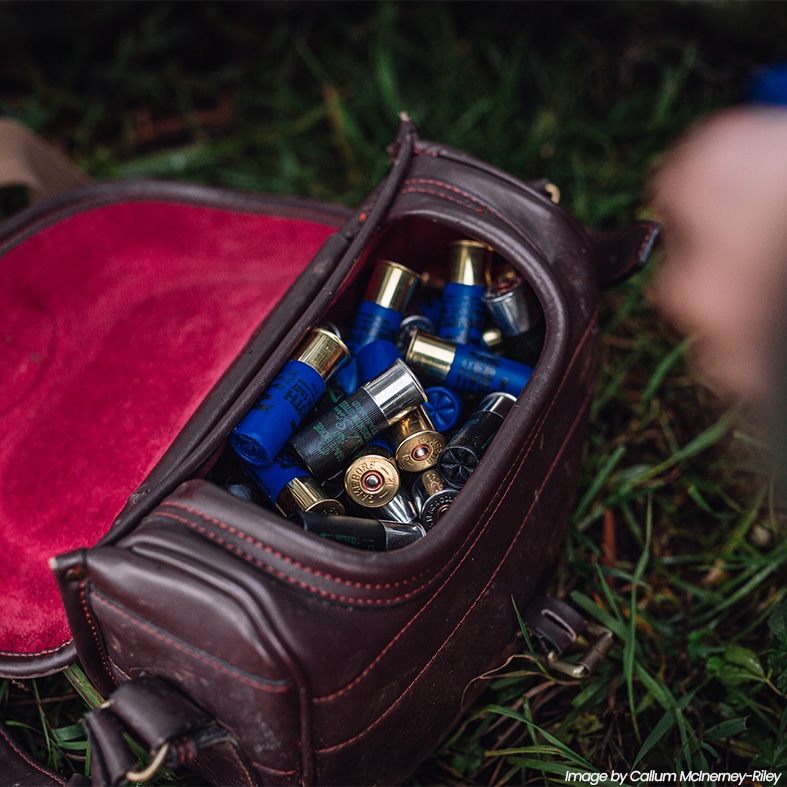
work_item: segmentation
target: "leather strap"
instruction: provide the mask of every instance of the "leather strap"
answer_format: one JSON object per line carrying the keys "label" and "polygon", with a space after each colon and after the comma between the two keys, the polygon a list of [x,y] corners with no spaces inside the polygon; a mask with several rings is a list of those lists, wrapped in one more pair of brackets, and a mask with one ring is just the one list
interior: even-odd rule
{"label": "leather strap", "polygon": [[587,621],[572,607],[554,596],[541,596],[535,598],[524,611],[523,618],[526,627],[546,653],[552,652],[561,655],[587,629]]}
{"label": "leather strap", "polygon": [[58,149],[46,142],[37,134],[16,121],[8,118],[0,118],[0,186],[22,185],[29,189],[33,201],[48,197],[74,187],[85,185],[90,182],[89,178],[69,161]]}
{"label": "leather strap", "polygon": [[[104,705],[88,713],[83,723],[91,746],[91,776],[93,786],[111,787],[147,780],[160,768],[188,767],[212,784],[233,785],[256,785],[258,781],[231,734],[170,684],[156,677],[144,674],[118,687]],[[138,759],[129,747],[125,735],[129,735],[151,754],[151,766],[138,767]]]}
{"label": "leather strap", "polygon": [[604,231],[585,229],[595,250],[598,262],[598,274],[600,286],[609,287],[619,283],[643,269],[661,233],[661,227],[656,221],[642,221],[620,230]]}

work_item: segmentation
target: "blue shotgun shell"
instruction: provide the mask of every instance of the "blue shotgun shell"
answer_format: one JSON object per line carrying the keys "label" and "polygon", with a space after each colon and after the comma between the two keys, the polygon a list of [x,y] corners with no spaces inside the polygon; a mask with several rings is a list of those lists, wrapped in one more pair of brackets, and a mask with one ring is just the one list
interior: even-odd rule
{"label": "blue shotgun shell", "polygon": [[487,314],[484,299],[485,287],[481,285],[469,285],[456,282],[447,282],[443,291],[441,315],[437,335],[449,341],[461,344],[481,344]]}
{"label": "blue shotgun shell", "polygon": [[237,426],[231,436],[230,441],[237,454],[247,463],[262,466],[270,464],[284,447],[286,443],[326,390],[326,383],[348,358],[349,353],[343,342],[332,332],[319,328],[311,331],[298,348],[292,358],[287,361],[263,395]]}
{"label": "blue shotgun shell", "polygon": [[437,336],[458,344],[480,344],[486,319],[486,310],[483,299],[485,288],[487,271],[492,259],[493,250],[488,246],[478,241],[470,239],[454,240],[450,245],[449,272],[442,296],[442,305]]}
{"label": "blue shotgun shell", "polygon": [[454,390],[446,386],[430,386],[425,388],[427,399],[423,407],[438,432],[446,432],[457,424],[462,412],[463,404],[460,395]]}
{"label": "blue shotgun shell", "polygon": [[271,503],[286,517],[290,517],[300,511],[310,511],[334,515],[344,514],[344,507],[339,501],[328,496],[319,484],[290,452],[286,450],[278,455],[273,462],[264,467],[246,463],[247,474],[262,491]]}
{"label": "blue shotgun shell", "polygon": [[417,371],[460,392],[476,395],[483,395],[497,390],[518,396],[529,380],[533,370],[531,366],[492,353],[481,348],[470,345],[458,345],[436,337],[415,331],[404,360]]}
{"label": "blue shotgun shell", "polygon": [[402,356],[396,344],[389,340],[377,339],[361,348],[356,355],[356,365],[358,373],[359,385],[363,385],[379,375],[392,366],[397,360],[401,360]]}
{"label": "blue shotgun shell", "polygon": [[347,345],[354,356],[364,345],[378,339],[394,341],[405,310],[414,292],[419,280],[418,274],[401,264],[388,260],[378,260],[373,271],[362,301],[355,316]]}
{"label": "blue shotgun shell", "polygon": [[495,391],[500,391],[518,396],[529,380],[533,371],[532,367],[469,345],[457,345],[455,359],[445,380],[447,385],[470,394],[483,394]]}

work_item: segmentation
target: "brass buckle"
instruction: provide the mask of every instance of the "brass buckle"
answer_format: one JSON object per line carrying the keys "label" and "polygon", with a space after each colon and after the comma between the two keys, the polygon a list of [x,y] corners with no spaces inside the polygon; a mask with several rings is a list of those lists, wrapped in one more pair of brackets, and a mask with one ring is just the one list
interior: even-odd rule
{"label": "brass buckle", "polygon": [[141,783],[150,780],[158,771],[162,766],[169,752],[170,747],[170,743],[166,741],[157,751],[150,763],[144,769],[128,771],[125,775],[127,780],[135,784]]}
{"label": "brass buckle", "polygon": [[605,627],[593,622],[587,622],[586,633],[595,638],[588,646],[581,658],[576,662],[562,659],[557,651],[553,650],[538,659],[546,666],[576,679],[580,679],[588,677],[602,660],[606,657],[613,643],[613,633]]}

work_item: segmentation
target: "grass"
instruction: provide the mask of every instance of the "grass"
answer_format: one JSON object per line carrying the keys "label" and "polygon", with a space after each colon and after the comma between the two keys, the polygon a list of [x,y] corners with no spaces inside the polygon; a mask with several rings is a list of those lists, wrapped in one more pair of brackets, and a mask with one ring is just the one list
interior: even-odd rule
{"label": "grass", "polygon": [[[673,139],[703,115],[740,98],[752,69],[778,56],[787,30],[787,8],[775,3],[198,3],[35,4],[9,2],[0,7],[0,112],[17,118],[59,144],[94,179],[133,176],[174,178],[256,191],[297,194],[357,205],[386,171],[385,147],[394,139],[399,111],[406,108],[426,137],[456,146],[526,179],[546,176],[560,187],[563,205],[590,227],[619,227],[647,214],[646,181]],[[412,784],[562,784],[567,772],[716,770],[787,769],[787,617],[783,505],[764,467],[768,458],[744,412],[724,404],[694,374],[689,361],[690,343],[663,322],[650,297],[660,260],[657,253],[647,270],[600,296],[602,358],[578,496],[566,549],[547,587],[614,632],[614,646],[591,677],[578,682],[546,672],[527,650],[487,680],[488,689],[444,745],[413,775]],[[60,676],[32,681],[0,681],[0,712],[36,757],[65,775],[84,768],[88,753],[78,719],[96,700],[77,665]],[[4,189],[0,205],[7,214],[25,201],[18,189]]]}

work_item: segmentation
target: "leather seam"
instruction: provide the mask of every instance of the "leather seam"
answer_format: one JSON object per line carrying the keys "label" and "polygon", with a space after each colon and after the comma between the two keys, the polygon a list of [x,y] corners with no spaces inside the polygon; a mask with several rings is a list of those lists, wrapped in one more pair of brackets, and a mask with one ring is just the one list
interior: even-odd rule
{"label": "leather seam", "polygon": [[0,728],[0,733],[12,750],[24,761],[44,775],[65,786],[68,783],[57,774],[48,771],[43,765],[39,763],[31,757],[8,735],[4,729]]}
{"label": "leather seam", "polygon": [[477,213],[482,214],[486,211],[484,207],[474,207],[472,201],[468,198],[468,202],[464,202],[454,197],[452,197],[440,192],[436,189],[431,189],[423,187],[405,186],[401,190],[400,194],[417,193],[422,193],[450,201],[472,210]]}
{"label": "leather seam", "polygon": [[[290,584],[299,588],[331,600],[360,605],[385,605],[397,603],[407,600],[418,593],[426,586],[428,582],[402,595],[392,598],[360,598],[344,595],[319,588],[296,578],[250,555],[217,534],[189,519],[167,511],[160,511],[157,515],[163,518],[168,518],[181,523],[198,532],[244,560],[272,575]],[[230,531],[236,530],[232,526],[204,515],[198,511],[190,511],[192,515]],[[245,534],[238,532],[242,538]]]}
{"label": "leather seam", "polygon": [[[213,517],[197,509],[175,501],[167,500],[162,503],[162,508],[166,506],[178,508],[209,523],[214,524],[280,560],[316,577],[353,588],[371,590],[386,590],[398,588],[418,581],[429,572],[425,570],[409,578],[392,583],[366,583],[343,579],[327,573],[322,572],[292,558],[224,521]],[[155,515],[166,516],[167,512],[158,511]],[[188,523],[184,518],[177,521]],[[320,592],[318,588],[314,588],[315,592]],[[176,518],[172,514],[169,518]]]}
{"label": "leather seam", "polygon": [[234,744],[230,742],[231,747],[234,755],[234,759],[236,763],[241,769],[246,778],[249,787],[254,787],[257,781],[254,775],[247,766]]}
{"label": "leather seam", "polygon": [[118,665],[109,653],[105,654],[107,659],[110,663],[113,669],[125,679],[129,681],[133,679],[130,674],[129,674],[123,669]]}
{"label": "leather seam", "polygon": [[271,693],[285,693],[291,691],[293,686],[288,682],[284,682],[278,685],[274,685],[250,678],[240,673],[239,669],[223,665],[200,650],[165,634],[147,621],[120,606],[98,592],[94,590],[92,594],[94,601],[103,605],[116,614],[128,620],[134,625],[173,648],[207,664],[212,668],[254,688]]}
{"label": "leather seam", "polygon": [[28,652],[20,652],[0,650],[0,656],[7,656],[25,658],[31,658],[59,653],[66,648],[73,642],[73,638],[71,638],[59,646],[45,650]]}
{"label": "leather seam", "polygon": [[500,220],[514,232],[526,243],[538,253],[538,248],[529,236],[519,227],[509,219],[476,196],[453,185],[431,179],[422,178],[405,181],[402,189],[404,193],[406,184],[412,184],[405,190],[412,191],[421,191],[436,197],[456,202],[456,200],[450,198],[446,195],[424,189],[416,188],[413,184],[424,184],[438,187],[461,196],[470,202],[479,206],[477,212],[490,214]]}
{"label": "leather seam", "polygon": [[187,757],[190,757],[191,747],[188,740],[184,740],[174,741],[174,745],[177,752],[177,767],[181,767],[188,761]]}
{"label": "leather seam", "polygon": [[103,666],[112,683],[117,682],[108,662],[106,654],[99,635],[98,628],[93,618],[89,605],[87,595],[87,583],[83,581],[80,584],[80,599],[85,618],[91,630],[97,651],[98,652]]}
{"label": "leather seam", "polygon": [[297,769],[282,770],[270,767],[255,761],[252,761],[254,767],[262,771],[279,776],[294,776],[298,773]]}

